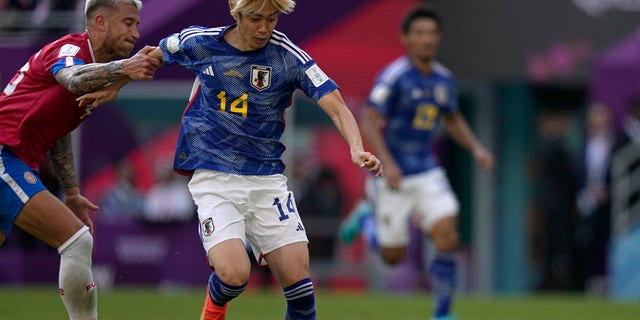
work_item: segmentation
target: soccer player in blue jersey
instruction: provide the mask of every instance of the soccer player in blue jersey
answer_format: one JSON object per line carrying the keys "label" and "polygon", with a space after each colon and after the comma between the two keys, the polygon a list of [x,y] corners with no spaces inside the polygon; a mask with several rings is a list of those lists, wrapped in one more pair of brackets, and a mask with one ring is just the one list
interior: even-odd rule
{"label": "soccer player in blue jersey", "polygon": [[361,126],[364,137],[368,145],[380,158],[385,167],[385,178],[375,183],[367,181],[369,199],[344,222],[341,228],[342,238],[350,241],[366,219],[367,212],[366,207],[372,207],[375,215],[375,234],[376,246],[385,263],[392,265],[400,263],[406,257],[409,238],[408,226],[411,221],[416,221],[418,226],[433,242],[437,251],[430,267],[435,306],[433,319],[450,319],[449,311],[455,280],[455,261],[453,253],[458,244],[457,219],[459,205],[444,171],[439,164],[431,149],[442,118],[449,135],[463,147],[469,150],[482,168],[488,170],[493,168],[494,158],[475,137],[458,108],[455,79],[451,72],[434,59],[441,36],[441,21],[437,13],[421,4],[407,13],[401,25],[402,38],[407,54],[390,63],[379,73],[369,97],[369,101],[362,111]]}
{"label": "soccer player in blue jersey", "polygon": [[[260,265],[267,264],[282,287],[287,303],[284,320],[316,319],[314,288],[310,276],[306,231],[295,204],[294,194],[288,189],[281,156],[285,149],[280,139],[285,127],[284,114],[294,90],[299,89],[315,100],[333,121],[349,145],[352,162],[357,166],[366,168],[378,176],[383,175],[380,161],[371,153],[365,152],[357,123],[344,101],[335,82],[326,75],[309,55],[275,29],[280,14],[293,12],[294,0],[230,0],[230,10],[236,24],[215,28],[191,27],[163,39],[151,56],[160,56],[166,65],[178,64],[191,70],[198,76],[188,105],[184,113],[175,154],[174,167],[177,171],[191,175],[189,189],[198,208],[201,238],[210,263],[214,270],[209,279],[207,293],[201,319],[224,319],[229,301],[241,294],[247,287],[251,266],[244,241],[249,240]],[[115,98],[115,93],[104,98],[94,94],[83,98],[93,105]]]}

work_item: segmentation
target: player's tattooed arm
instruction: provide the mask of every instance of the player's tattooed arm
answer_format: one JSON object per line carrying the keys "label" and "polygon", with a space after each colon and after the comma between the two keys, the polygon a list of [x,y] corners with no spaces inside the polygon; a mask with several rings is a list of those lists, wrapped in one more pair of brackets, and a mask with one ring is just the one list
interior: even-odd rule
{"label": "player's tattooed arm", "polygon": [[69,67],[61,69],[56,75],[56,80],[68,90],[77,94],[84,94],[98,90],[126,76],[122,72],[123,65],[122,61],[115,61],[110,63],[100,64],[96,63]]}
{"label": "player's tattooed arm", "polygon": [[[96,107],[107,102],[114,100],[117,96],[121,88],[127,84],[132,78],[124,77],[115,82],[110,84],[99,90],[88,93],[85,94],[76,99],[80,107],[87,106]],[[162,52],[160,48],[156,47],[146,47],[144,48],[151,51],[146,52],[150,58],[156,59],[162,63]]]}
{"label": "player's tattooed arm", "polygon": [[86,210],[98,210],[99,207],[80,194],[76,173],[73,162],[73,156],[71,144],[71,134],[67,134],[66,136],[57,141],[49,151],[51,162],[59,182],[64,191],[64,203],[83,223],[89,227],[89,231],[93,234],[93,223]]}
{"label": "player's tattooed arm", "polygon": [[58,71],[55,76],[57,81],[71,92],[81,95],[99,90],[110,84],[123,79],[132,80],[152,80],[156,70],[162,63],[161,59],[147,55],[157,47],[146,46],[130,58],[104,63],[95,63],[80,65],[69,66]]}
{"label": "player's tattooed arm", "polygon": [[68,190],[78,188],[77,177],[73,161],[73,155],[71,143],[71,135],[67,134],[66,136],[55,142],[53,147],[49,150],[49,154],[52,165],[61,187],[65,190]]}

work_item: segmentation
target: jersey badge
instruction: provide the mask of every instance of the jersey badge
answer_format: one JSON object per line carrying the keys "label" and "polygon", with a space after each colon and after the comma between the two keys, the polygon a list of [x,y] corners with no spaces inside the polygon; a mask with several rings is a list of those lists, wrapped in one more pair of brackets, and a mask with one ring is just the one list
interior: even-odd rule
{"label": "jersey badge", "polygon": [[175,54],[180,49],[179,46],[179,42],[180,42],[178,34],[174,34],[167,39],[166,46],[167,50],[172,54]]}
{"label": "jersey badge", "polygon": [[449,96],[448,90],[446,85],[442,84],[437,84],[434,89],[434,96],[437,103],[441,105],[446,105],[450,102],[448,102]]}
{"label": "jersey badge", "polygon": [[415,88],[411,91],[411,95],[412,99],[417,100],[418,100],[424,97],[423,92],[423,91],[417,88]]}
{"label": "jersey badge", "polygon": [[207,218],[206,220],[202,222],[202,232],[203,236],[209,236],[214,232],[215,228],[215,227],[213,223],[212,218]]}
{"label": "jersey badge", "polygon": [[271,67],[266,66],[262,66],[252,65],[251,68],[251,85],[256,89],[261,91],[270,87],[271,81]]}
{"label": "jersey badge", "polygon": [[315,86],[318,87],[327,81],[329,78],[320,68],[317,64],[315,64],[305,71],[305,72]]}
{"label": "jersey badge", "polygon": [[32,173],[28,171],[27,170],[24,174],[24,178],[26,181],[28,183],[33,185],[34,184],[38,181],[37,180],[36,176]]}
{"label": "jersey badge", "polygon": [[59,52],[58,57],[63,57],[74,56],[80,51],[80,47],[72,44],[66,44],[61,47]]}
{"label": "jersey badge", "polygon": [[369,99],[373,102],[381,105],[385,104],[391,92],[389,88],[386,86],[382,85],[378,85],[371,91]]}

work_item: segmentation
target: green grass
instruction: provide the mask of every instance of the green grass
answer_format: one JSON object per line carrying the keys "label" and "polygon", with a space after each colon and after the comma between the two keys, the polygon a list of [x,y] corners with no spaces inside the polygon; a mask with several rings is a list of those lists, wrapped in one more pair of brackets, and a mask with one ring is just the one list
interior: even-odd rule
{"label": "green grass", "polygon": [[[457,318],[463,320],[612,320],[640,319],[640,303],[616,303],[599,299],[591,299],[573,295],[536,295],[516,298],[502,297],[477,297],[469,296],[459,297],[454,307]],[[100,292],[99,301],[100,320],[147,320],[198,319],[204,295],[203,289],[182,289],[160,290],[153,288],[119,288],[115,290]],[[425,294],[388,295],[369,293],[339,293],[320,290],[317,295],[318,319],[329,320],[337,319],[354,320],[429,320],[431,305],[430,297]],[[47,287],[32,287],[28,288],[0,287],[0,319],[5,320],[40,319],[55,320],[66,320],[66,314],[54,285]],[[246,292],[230,304],[227,320],[283,319],[284,300],[278,291],[263,292],[255,290]]]}

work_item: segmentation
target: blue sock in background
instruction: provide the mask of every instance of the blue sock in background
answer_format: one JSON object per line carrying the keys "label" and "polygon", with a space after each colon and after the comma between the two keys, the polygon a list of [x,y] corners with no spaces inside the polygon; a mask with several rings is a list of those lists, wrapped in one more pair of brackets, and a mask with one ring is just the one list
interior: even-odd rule
{"label": "blue sock in background", "polygon": [[368,245],[372,251],[376,252],[378,251],[377,236],[377,225],[375,216],[372,212],[363,216],[361,221],[362,233],[365,240]]}
{"label": "blue sock in background", "polygon": [[456,262],[452,254],[437,253],[431,264],[430,271],[432,287],[432,292],[435,302],[434,317],[438,317],[447,316],[452,302],[456,279]]}

